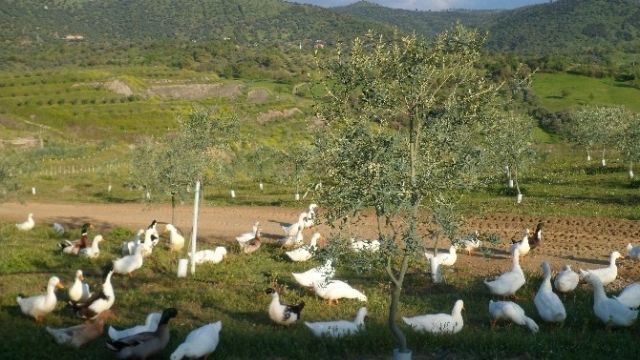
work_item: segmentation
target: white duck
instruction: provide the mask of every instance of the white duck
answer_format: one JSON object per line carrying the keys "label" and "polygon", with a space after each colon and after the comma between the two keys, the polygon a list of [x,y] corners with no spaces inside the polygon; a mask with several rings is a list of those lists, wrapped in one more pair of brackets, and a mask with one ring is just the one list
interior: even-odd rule
{"label": "white duck", "polygon": [[222,326],[221,321],[205,325],[190,332],[183,343],[179,345],[177,349],[170,355],[170,360],[180,360],[184,358],[195,359],[204,358],[206,359],[210,354],[214,352],[219,342],[219,336]]}
{"label": "white duck", "polygon": [[462,330],[463,326],[462,310],[464,309],[464,305],[463,300],[457,300],[454,305],[451,314],[442,313],[422,315],[408,318],[403,316],[403,321],[417,331],[422,331],[437,334],[455,334]]}
{"label": "white duck", "polygon": [[128,255],[132,255],[134,252],[136,247],[140,245],[141,245],[141,238],[145,231],[144,229],[139,229],[135,236],[133,240],[127,242],[123,242],[122,249],[122,254],[123,256]]}
{"label": "white duck", "polygon": [[487,281],[485,278],[484,282],[488,287],[491,293],[495,295],[506,296],[514,296],[517,290],[525,284],[526,280],[519,263],[519,252],[513,248],[512,253],[512,258],[513,264],[511,270],[500,275],[499,277],[492,281]]}
{"label": "white duck", "polygon": [[168,231],[169,233],[169,245],[170,251],[179,252],[183,249],[185,242],[184,236],[179,233],[176,227],[172,224],[165,224],[165,232]]}
{"label": "white duck", "polygon": [[356,240],[352,237],[350,240],[350,246],[351,250],[355,252],[366,251],[375,252],[379,251],[380,245],[380,244],[379,240]]}
{"label": "white duck", "polygon": [[323,265],[313,268],[302,273],[292,273],[294,278],[301,286],[308,287],[312,287],[314,281],[320,281],[332,278],[335,274],[335,269],[332,265],[332,260],[328,259]]}
{"label": "white duck", "polygon": [[525,229],[523,237],[523,239],[519,241],[516,241],[512,240],[511,249],[511,253],[515,251],[517,251],[520,256],[524,256],[528,254],[530,250],[529,237],[529,229]]}
{"label": "white duck", "polygon": [[86,248],[80,249],[78,255],[84,257],[90,258],[93,259],[98,257],[100,253],[99,244],[100,242],[104,240],[102,236],[103,235],[96,235],[93,240],[91,246]]}
{"label": "white duck", "polygon": [[126,329],[121,330],[119,331],[111,326],[109,327],[108,332],[109,337],[114,341],[141,333],[146,332],[155,332],[158,326],[162,314],[159,312],[152,312],[147,315],[144,325],[139,325]]}
{"label": "white duck", "polygon": [[307,213],[307,215],[304,220],[303,225],[304,228],[309,228],[315,224],[316,218],[315,210],[318,206],[317,204],[313,203],[311,205],[310,203]]}
{"label": "white duck", "polygon": [[77,270],[75,275],[75,279],[73,285],[69,289],[68,293],[69,299],[73,302],[83,302],[87,300],[90,296],[89,286],[86,282],[85,284],[82,270]]}
{"label": "white duck", "polygon": [[630,243],[629,243],[626,248],[628,257],[629,257],[636,260],[640,260],[640,246],[634,246]]}
{"label": "white duck", "polygon": [[337,338],[354,334],[360,331],[364,328],[364,320],[367,314],[367,307],[361,307],[358,311],[353,321],[344,320],[321,322],[305,322],[305,324],[312,332],[316,337],[327,336]]}
{"label": "white duck", "polygon": [[637,309],[640,305],[640,283],[635,283],[631,284],[624,288],[622,292],[615,298],[620,302],[629,308]]}
{"label": "white duck", "polygon": [[152,232],[154,231],[147,230],[146,229],[144,237],[145,235],[144,241],[138,246],[141,247],[141,253],[143,257],[147,257],[151,255],[153,251],[153,249],[158,240],[158,237]]}
{"label": "white duck", "polygon": [[305,218],[306,218],[308,214],[307,212],[303,212],[299,214],[298,219],[296,222],[290,225],[286,226],[281,226],[284,233],[285,237],[295,237],[299,231],[304,229]]}
{"label": "white duck", "polygon": [[33,214],[29,212],[28,217],[28,218],[25,222],[15,224],[18,230],[24,231],[28,231],[33,229],[35,225],[35,222],[33,218]]}
{"label": "white duck", "polygon": [[259,238],[260,223],[257,220],[252,227],[252,231],[250,232],[243,233],[236,237],[236,241],[237,241],[241,249],[245,247],[247,243],[251,242],[253,240],[257,237]]}
{"label": "white duck", "polygon": [[457,259],[456,247],[452,245],[449,249],[449,252],[442,253],[438,253],[434,254],[433,252],[428,251],[424,253],[427,259],[431,260],[433,258],[437,258],[440,265],[446,266],[450,266],[454,265]]}
{"label": "white duck", "polygon": [[497,321],[502,320],[511,321],[519,325],[526,326],[534,333],[538,332],[539,328],[533,319],[527,317],[523,309],[516,303],[509,301],[496,301],[490,300],[489,305],[489,311],[492,319],[491,324],[492,328],[494,327]]}
{"label": "white duck", "polygon": [[268,288],[265,292],[271,295],[272,299],[268,311],[270,319],[276,323],[282,325],[290,325],[296,322],[300,318],[301,312],[305,305],[303,301],[299,304],[295,305],[291,305],[281,304],[280,302],[278,293],[272,288]]}
{"label": "white duck", "polygon": [[[200,264],[208,262],[211,262],[215,264],[220,263],[226,255],[227,251],[225,247],[219,246],[212,250],[202,250],[195,253],[195,257],[191,260],[196,262],[196,264]],[[191,257],[191,253],[189,253],[188,256]]]}
{"label": "white duck", "polygon": [[57,288],[61,289],[65,287],[57,276],[53,276],[48,280],[47,290],[45,294],[28,297],[26,298],[19,295],[16,299],[23,313],[34,318],[37,322],[41,322],[43,317],[55,309],[57,302],[57,298],[55,294],[55,289]]}
{"label": "white duck", "polygon": [[143,259],[142,252],[143,248],[141,246],[137,246],[134,251],[133,255],[128,255],[113,261],[113,271],[118,274],[128,274],[130,277],[132,272],[142,267],[143,263]]}
{"label": "white duck", "polygon": [[470,234],[462,238],[458,241],[458,247],[463,249],[470,255],[472,251],[476,250],[477,249],[481,246],[481,242],[479,239],[479,233],[477,230],[472,234]]}
{"label": "white duck", "polygon": [[94,318],[104,311],[109,310],[115,302],[115,294],[111,282],[111,278],[113,273],[112,269],[107,275],[100,291],[95,291],[87,301],[81,304],[72,304],[75,313],[80,317],[90,319]]}
{"label": "white duck", "polygon": [[584,279],[591,284],[594,290],[594,302],[593,309],[595,314],[607,327],[612,326],[624,327],[631,326],[636,320],[638,316],[638,310],[631,310],[624,304],[614,298],[608,298],[604,290],[604,286],[599,277],[591,273],[584,276]]}
{"label": "white duck", "polygon": [[309,244],[300,247],[290,251],[287,251],[286,254],[291,260],[297,262],[301,262],[309,260],[313,256],[313,252],[315,252],[317,248],[317,240],[322,236],[316,231],[312,236]]}
{"label": "white duck", "polygon": [[577,286],[579,282],[579,275],[571,269],[570,265],[565,265],[562,270],[562,271],[557,274],[554,283],[555,289],[560,292],[565,293],[573,291]]}
{"label": "white duck", "polygon": [[537,293],[534,299],[534,303],[539,314],[542,319],[547,322],[563,322],[566,318],[566,310],[560,298],[552,291],[551,282],[551,271],[549,263],[545,261],[542,265],[544,277]]}
{"label": "white duck", "polygon": [[616,261],[618,258],[622,258],[621,254],[617,251],[615,251],[610,254],[610,263],[608,267],[596,269],[592,269],[586,270],[580,269],[580,276],[584,278],[589,274],[598,277],[602,284],[605,286],[609,284],[615,280],[617,276],[617,270]]}
{"label": "white duck", "polygon": [[315,281],[313,283],[314,289],[317,295],[326,300],[330,303],[335,302],[335,304],[340,298],[355,299],[366,302],[368,298],[363,293],[355,289],[345,282],[338,280],[325,280]]}

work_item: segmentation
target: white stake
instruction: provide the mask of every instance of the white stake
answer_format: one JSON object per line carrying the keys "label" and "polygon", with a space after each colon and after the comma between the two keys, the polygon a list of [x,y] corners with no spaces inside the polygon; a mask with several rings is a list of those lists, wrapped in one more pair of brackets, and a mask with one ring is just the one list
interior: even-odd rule
{"label": "white stake", "polygon": [[523,198],[523,194],[519,193],[517,196],[517,203],[519,204],[521,203]]}
{"label": "white stake", "polygon": [[298,201],[300,200],[300,195],[301,194],[297,193],[295,195],[295,200]]}
{"label": "white stake", "polygon": [[262,192],[264,188],[264,187],[262,182],[260,183],[259,184],[259,188]]}
{"label": "white stake", "polygon": [[602,159],[601,163],[604,168],[606,165],[606,160],[604,159]]}
{"label": "white stake", "polygon": [[108,193],[110,193],[112,189],[112,185],[110,183],[108,186]]}
{"label": "white stake", "polygon": [[231,197],[235,199],[236,195],[234,190],[231,190],[230,193]]}
{"label": "white stake", "polygon": [[192,235],[191,242],[192,246],[191,253],[191,274],[194,275],[195,273],[195,261],[196,247],[196,243],[198,223],[199,198],[200,194],[200,181],[197,181],[195,189],[194,206],[193,218]]}
{"label": "white stake", "polygon": [[36,195],[36,188],[34,187],[31,188],[32,195]]}

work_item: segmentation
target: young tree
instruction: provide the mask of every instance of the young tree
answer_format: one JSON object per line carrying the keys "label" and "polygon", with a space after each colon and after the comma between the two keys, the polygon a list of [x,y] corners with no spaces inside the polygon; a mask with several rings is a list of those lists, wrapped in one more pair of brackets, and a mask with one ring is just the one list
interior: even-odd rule
{"label": "young tree", "polygon": [[607,148],[617,147],[617,142],[624,127],[625,120],[627,113],[623,106],[605,107],[597,107],[586,107],[582,108],[575,114],[574,123],[572,127],[572,134],[575,141],[580,144],[587,146],[587,151],[594,146],[598,145],[602,147],[602,157],[601,162],[602,166],[606,166],[606,161],[605,157]]}
{"label": "young tree", "polygon": [[519,184],[519,174],[524,166],[533,161],[535,153],[532,147],[533,139],[534,121],[528,116],[510,112],[497,115],[498,127],[494,139],[495,145],[502,150],[496,153],[498,166],[506,165],[513,177],[518,197],[517,197],[519,203],[522,199],[522,195]]}
{"label": "young tree", "polygon": [[421,208],[438,212],[439,205],[455,198],[455,192],[470,188],[477,184],[482,170],[488,168],[487,154],[492,144],[491,134],[496,131],[494,108],[499,87],[486,80],[478,64],[483,40],[477,34],[458,25],[450,31],[443,33],[428,43],[416,37],[396,35],[388,40],[370,33],[353,41],[349,57],[339,51],[338,58],[327,67],[327,94],[317,108],[327,124],[317,135],[316,174],[322,182],[319,197],[331,222],[372,209],[378,221],[378,238],[381,242],[381,252],[369,261],[382,263],[391,283],[389,326],[399,345],[398,353],[409,353],[404,333],[397,324],[398,308],[405,275],[411,261],[424,243],[418,229]]}
{"label": "young tree", "polygon": [[619,148],[623,158],[629,165],[628,171],[630,179],[633,179],[635,175],[633,169],[634,163],[640,162],[640,114],[633,115],[629,114],[627,121],[624,127],[624,131],[621,132],[621,137],[619,143]]}
{"label": "young tree", "polygon": [[223,151],[228,148],[237,129],[237,120],[231,116],[224,117],[216,113],[214,109],[196,109],[187,117],[179,120],[179,128],[175,134],[167,134],[162,142],[154,142],[147,140],[138,147],[133,159],[135,170],[143,172],[136,174],[134,182],[148,189],[155,189],[165,192],[171,197],[172,213],[172,223],[175,223],[175,209],[177,197],[185,197],[187,189],[193,186],[197,180],[204,180],[205,173],[217,159],[213,155],[214,150]]}

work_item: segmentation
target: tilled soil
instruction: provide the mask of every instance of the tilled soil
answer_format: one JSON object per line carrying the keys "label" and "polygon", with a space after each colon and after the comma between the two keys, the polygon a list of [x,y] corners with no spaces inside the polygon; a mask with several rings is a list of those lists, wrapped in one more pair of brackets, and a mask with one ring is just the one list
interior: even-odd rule
{"label": "tilled soil", "polygon": [[[640,245],[640,221],[605,218],[559,217],[533,217],[504,214],[494,214],[486,216],[467,219],[466,230],[477,230],[483,233],[494,233],[500,236],[502,243],[490,247],[491,255],[459,253],[457,266],[471,267],[478,276],[492,276],[509,269],[511,263],[508,252],[510,239],[521,238],[525,227],[533,230],[538,222],[544,222],[543,243],[521,260],[524,271],[539,273],[541,261],[548,260],[556,271],[566,264],[571,265],[573,270],[595,268],[607,266],[609,254],[615,250],[626,256],[626,245],[631,242]],[[98,231],[120,226],[135,230],[146,227],[153,218],[163,222],[171,222],[171,209],[168,205],[37,203],[2,203],[0,207],[0,221],[7,222],[23,221],[29,212],[33,213],[37,225],[45,224],[49,227],[54,221],[69,226],[79,227],[83,222],[93,222]],[[275,239],[281,237],[282,231],[279,225],[294,222],[302,208],[224,206],[226,207],[204,207],[200,209],[198,239],[205,242],[232,242],[238,234],[249,231],[254,221],[260,221],[264,238]],[[640,263],[628,258],[618,260],[619,278],[609,287],[615,289],[640,279]],[[376,225],[370,216],[351,226],[351,232],[358,237],[369,238],[375,235]],[[192,217],[192,207],[179,206],[176,213],[176,225],[183,230],[189,229]],[[319,226],[319,232],[328,234],[329,226]],[[309,237],[312,230],[306,230],[305,238]]]}

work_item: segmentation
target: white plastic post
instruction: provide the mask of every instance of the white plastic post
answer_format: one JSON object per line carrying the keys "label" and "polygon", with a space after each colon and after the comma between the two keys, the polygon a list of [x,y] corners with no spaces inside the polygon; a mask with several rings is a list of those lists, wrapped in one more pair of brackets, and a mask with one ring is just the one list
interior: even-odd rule
{"label": "white plastic post", "polygon": [[298,201],[300,200],[300,195],[301,194],[297,193],[295,195],[295,200]]}
{"label": "white plastic post", "polygon": [[200,192],[200,181],[196,182],[194,203],[193,220],[192,235],[191,242],[192,246],[191,251],[191,275],[195,274],[195,261],[192,261],[195,259],[196,247],[196,242],[198,223],[199,198]]}
{"label": "white plastic post", "polygon": [[606,159],[602,159],[601,163],[603,167],[606,167]]}
{"label": "white plastic post", "polygon": [[230,192],[231,198],[234,198],[235,200],[236,195],[234,190],[231,190]]}
{"label": "white plastic post", "polygon": [[34,187],[31,188],[32,195],[36,195],[36,188]]}
{"label": "white plastic post", "polygon": [[633,170],[629,170],[629,176],[632,180],[633,179],[635,175],[634,176],[634,172]]}
{"label": "white plastic post", "polygon": [[263,182],[259,183],[259,188],[262,192],[264,188],[264,187],[263,183],[261,183]]}
{"label": "white plastic post", "polygon": [[110,193],[112,189],[112,185],[110,183],[108,186],[108,193]]}
{"label": "white plastic post", "polygon": [[521,203],[523,198],[523,194],[519,193],[517,196],[517,203],[519,204]]}

